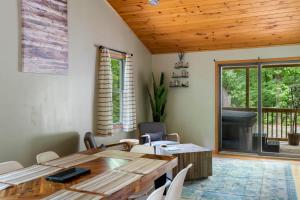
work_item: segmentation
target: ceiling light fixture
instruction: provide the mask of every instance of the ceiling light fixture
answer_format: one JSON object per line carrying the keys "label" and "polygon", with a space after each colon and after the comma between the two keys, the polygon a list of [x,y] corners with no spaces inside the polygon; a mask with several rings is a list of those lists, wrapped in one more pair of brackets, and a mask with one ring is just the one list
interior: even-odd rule
{"label": "ceiling light fixture", "polygon": [[159,4],[159,0],[149,0],[149,4],[153,6],[157,6]]}

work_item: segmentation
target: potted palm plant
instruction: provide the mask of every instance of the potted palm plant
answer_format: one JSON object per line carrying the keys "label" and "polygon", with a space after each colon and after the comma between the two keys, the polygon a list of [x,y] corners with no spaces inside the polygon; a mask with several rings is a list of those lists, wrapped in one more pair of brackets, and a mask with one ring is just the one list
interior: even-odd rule
{"label": "potted palm plant", "polygon": [[153,74],[152,72],[153,84],[153,96],[151,93],[149,88],[147,88],[148,93],[149,95],[152,112],[153,121],[156,122],[164,122],[166,117],[165,109],[167,101],[167,95],[168,91],[166,86],[164,84],[164,73],[162,72],[160,77],[160,81],[158,86],[156,82]]}
{"label": "potted palm plant", "polygon": [[291,130],[289,134],[288,135],[288,141],[289,145],[299,145],[300,135],[300,130],[297,130],[297,124],[298,116],[297,114],[300,108],[300,84],[295,84],[290,87],[291,104],[292,108],[296,110],[296,112],[292,114],[291,125]]}

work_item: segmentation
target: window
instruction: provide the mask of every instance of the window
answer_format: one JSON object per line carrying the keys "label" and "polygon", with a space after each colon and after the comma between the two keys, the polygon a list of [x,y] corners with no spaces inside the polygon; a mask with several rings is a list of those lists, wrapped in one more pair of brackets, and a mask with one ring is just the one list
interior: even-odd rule
{"label": "window", "polygon": [[[222,70],[222,77],[223,95],[222,99],[223,107],[248,108],[258,108],[258,68],[255,66],[242,66],[240,67],[224,67]],[[263,107],[276,108],[289,108],[291,101],[290,92],[290,88],[297,83],[298,78],[300,73],[300,66],[297,64],[290,65],[286,64],[280,64],[274,65],[268,64],[270,65],[262,65],[262,89],[262,101]]]}
{"label": "window", "polygon": [[116,125],[121,124],[122,116],[122,97],[123,77],[123,68],[124,60],[122,59],[117,58],[113,58],[111,59],[113,86],[113,94],[112,92],[113,98],[113,123]]}
{"label": "window", "polygon": [[257,107],[258,90],[257,79],[257,73],[258,75],[257,67],[253,66],[244,66],[233,68],[234,67],[223,68],[222,73],[223,95],[223,101],[224,107],[247,108],[253,108]]}

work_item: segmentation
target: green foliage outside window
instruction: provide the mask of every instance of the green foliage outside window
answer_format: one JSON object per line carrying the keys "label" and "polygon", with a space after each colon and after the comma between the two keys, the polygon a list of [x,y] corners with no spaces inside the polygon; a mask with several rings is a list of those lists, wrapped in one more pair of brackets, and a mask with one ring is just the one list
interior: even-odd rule
{"label": "green foliage outside window", "polygon": [[[300,84],[300,66],[298,67],[287,67],[265,68],[262,69],[262,103],[263,107],[278,108],[291,108],[291,102],[290,89],[292,85],[296,84]],[[227,92],[231,98],[231,106],[233,107],[246,108],[246,69],[224,69],[222,72],[222,83],[224,88]],[[257,68],[250,68],[249,73],[250,83],[249,94],[249,102],[250,108],[257,108],[258,91],[257,78]]]}
{"label": "green foliage outside window", "polygon": [[223,87],[228,93],[231,98],[231,106],[234,107],[245,107],[246,103],[246,70],[244,69],[236,69],[232,70],[223,70],[222,75]]}
{"label": "green foliage outside window", "polygon": [[121,121],[121,106],[122,82],[122,73],[123,61],[118,59],[111,59],[112,72],[113,88],[113,123],[116,124],[120,123]]}

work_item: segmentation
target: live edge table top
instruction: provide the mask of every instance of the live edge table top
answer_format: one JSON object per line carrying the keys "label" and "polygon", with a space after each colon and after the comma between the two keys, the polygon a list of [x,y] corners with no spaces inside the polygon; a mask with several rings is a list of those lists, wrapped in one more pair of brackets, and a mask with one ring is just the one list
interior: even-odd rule
{"label": "live edge table top", "polygon": [[[0,191],[0,199],[40,199],[48,196],[62,189],[73,190],[70,187],[91,178],[95,176],[103,173],[109,170],[116,169],[130,161],[125,159],[105,158],[101,157],[94,160],[75,166],[76,167],[88,168],[92,172],[88,175],[82,176],[72,180],[71,182],[65,183],[57,183],[48,181],[43,177],[14,186],[8,188],[4,190]],[[171,170],[176,167],[178,162],[176,157],[169,156],[151,155],[146,154],[142,158],[147,158],[163,160],[169,161],[161,166],[156,170],[149,174],[145,175],[140,179],[126,186],[122,189],[116,192],[111,195],[104,198],[103,199],[119,200],[126,199],[133,193],[141,190],[155,180],[167,172]],[[103,150],[96,149],[87,151],[80,153],[88,155],[97,153]]]}

